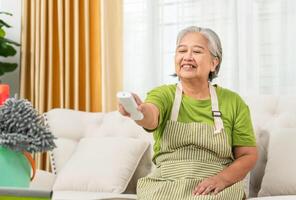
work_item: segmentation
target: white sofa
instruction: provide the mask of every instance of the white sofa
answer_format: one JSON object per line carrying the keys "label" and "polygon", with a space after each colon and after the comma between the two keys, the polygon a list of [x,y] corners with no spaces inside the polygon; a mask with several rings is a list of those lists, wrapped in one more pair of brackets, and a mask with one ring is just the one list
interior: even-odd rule
{"label": "white sofa", "polygon": [[[116,112],[104,113],[91,113],[62,109],[53,109],[47,113],[48,123],[54,135],[58,138],[56,142],[58,147],[52,153],[54,174],[38,170],[36,178],[31,184],[31,188],[48,189],[53,188],[53,199],[59,200],[74,199],[136,199],[135,191],[137,179],[148,174],[154,168],[151,161],[153,140],[151,134],[146,132],[131,120],[120,115]],[[296,142],[296,96],[277,97],[273,96],[254,96],[245,99],[251,110],[254,128],[256,132],[260,157],[250,176],[249,194],[250,199],[263,200],[296,199],[296,176],[292,169],[296,169],[296,158],[291,151],[296,150],[291,144]],[[91,156],[101,158],[85,164],[89,158],[84,154],[87,149],[95,149]],[[100,172],[110,167],[106,174],[114,171],[113,178]],[[126,162],[118,157],[119,153],[130,159]],[[102,154],[107,154],[112,159],[102,158]],[[116,170],[122,172],[123,176],[117,175]],[[114,141],[118,139],[119,143],[108,145]],[[132,151],[123,152],[132,146]],[[134,161],[131,156],[138,157]],[[120,180],[112,180],[118,176]],[[129,144],[125,147],[125,141]],[[98,143],[98,146],[90,146]],[[85,162],[79,163],[79,159]],[[132,163],[132,166],[124,166]],[[120,170],[117,166],[123,166]],[[285,151],[284,157],[281,152]],[[114,162],[114,166],[109,164]],[[80,142],[84,141],[83,146]],[[99,143],[102,139],[104,142]],[[108,151],[104,152],[107,147]]]}
{"label": "white sofa", "polygon": [[254,169],[251,172],[249,196],[258,198],[250,198],[253,200],[275,200],[296,199],[296,173],[294,169],[296,169],[296,158],[293,153],[296,152],[296,95],[290,95],[277,96],[267,95],[262,95],[260,96],[250,96],[244,98],[250,108],[254,129],[256,134],[258,150],[259,150],[259,158]]}
{"label": "white sofa", "polygon": [[[53,189],[53,195],[52,199],[59,200],[72,200],[79,199],[83,200],[94,199],[119,199],[123,200],[136,199],[135,193],[137,180],[141,177],[146,176],[152,170],[153,164],[151,161],[152,157],[152,139],[151,134],[146,132],[133,121],[128,118],[121,116],[118,112],[102,113],[92,113],[63,109],[54,109],[46,113],[48,123],[52,132],[57,138],[56,142],[57,148],[51,153],[53,173],[38,170],[36,178],[31,184],[31,188],[38,189]],[[80,157],[79,152],[85,153],[87,150],[96,152],[93,157],[101,157],[94,161],[88,158]],[[89,159],[89,164],[80,167],[79,159],[85,160]],[[114,148],[105,152],[106,142]],[[94,145],[88,149],[81,143],[86,141],[90,142],[86,145]],[[123,156],[112,159],[113,155],[116,156],[119,154]],[[127,148],[130,152],[123,153]],[[137,159],[129,158],[136,155]],[[105,146],[103,149],[97,145]],[[100,162],[108,163],[102,165]],[[122,166],[120,169],[116,166]],[[76,155],[77,159],[73,159]],[[127,146],[130,144],[134,146]]]}

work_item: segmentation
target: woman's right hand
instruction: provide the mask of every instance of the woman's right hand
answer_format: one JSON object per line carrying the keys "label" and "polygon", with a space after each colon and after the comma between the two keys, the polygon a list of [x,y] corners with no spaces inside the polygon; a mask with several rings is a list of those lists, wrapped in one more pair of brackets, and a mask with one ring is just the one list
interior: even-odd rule
{"label": "woman's right hand", "polygon": [[[142,103],[143,103],[139,96],[137,94],[133,93],[132,94],[133,96],[137,105],[138,105],[138,108],[136,108],[140,111],[142,111],[141,108],[140,109]],[[130,113],[127,112],[124,108],[122,104],[118,103],[118,110],[123,116],[130,117]]]}
{"label": "woman's right hand", "polygon": [[121,114],[122,115],[128,117],[130,117],[130,114],[126,111],[122,105],[123,104],[118,103],[118,110]]}
{"label": "woman's right hand", "polygon": [[[143,113],[144,117],[142,120],[135,120],[135,121],[138,125],[143,127],[149,130],[154,130],[158,125],[159,111],[157,107],[154,104],[150,103],[143,103],[139,96],[133,93],[132,94],[138,106],[137,110],[138,110]],[[130,114],[125,110],[123,106],[119,103],[118,106],[118,111],[124,116],[130,117]]]}

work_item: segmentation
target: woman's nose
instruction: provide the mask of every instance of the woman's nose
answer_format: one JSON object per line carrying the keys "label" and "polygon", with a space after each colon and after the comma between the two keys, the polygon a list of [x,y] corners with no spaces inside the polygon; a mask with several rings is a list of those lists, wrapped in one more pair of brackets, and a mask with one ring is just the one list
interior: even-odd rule
{"label": "woman's nose", "polygon": [[187,51],[184,56],[184,59],[187,60],[192,60],[193,59],[192,54],[192,52],[191,51]]}

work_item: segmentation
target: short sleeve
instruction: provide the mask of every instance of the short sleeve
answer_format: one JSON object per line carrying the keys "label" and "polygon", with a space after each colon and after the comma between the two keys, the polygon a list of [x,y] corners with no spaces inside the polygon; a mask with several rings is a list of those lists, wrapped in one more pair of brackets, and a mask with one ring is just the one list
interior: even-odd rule
{"label": "short sleeve", "polygon": [[[155,105],[159,110],[160,115],[159,116],[158,127],[161,126],[168,111],[168,107],[169,109],[171,106],[171,100],[170,95],[168,89],[164,86],[160,86],[148,92],[145,101],[145,103],[151,103]],[[150,131],[152,131],[151,129]]]}
{"label": "short sleeve", "polygon": [[236,112],[236,117],[234,120],[233,130],[232,135],[232,146],[256,146],[256,141],[254,133],[253,125],[252,124],[250,112],[249,108],[245,103],[239,96],[236,103],[237,107]]}

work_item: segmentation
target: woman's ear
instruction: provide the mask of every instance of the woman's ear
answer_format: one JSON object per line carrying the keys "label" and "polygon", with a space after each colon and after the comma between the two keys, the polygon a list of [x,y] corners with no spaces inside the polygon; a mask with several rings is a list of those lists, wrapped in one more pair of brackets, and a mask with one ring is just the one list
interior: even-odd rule
{"label": "woman's ear", "polygon": [[217,66],[218,66],[219,62],[220,62],[218,57],[214,57],[213,60],[213,65],[211,69],[211,72],[214,72],[215,71]]}

